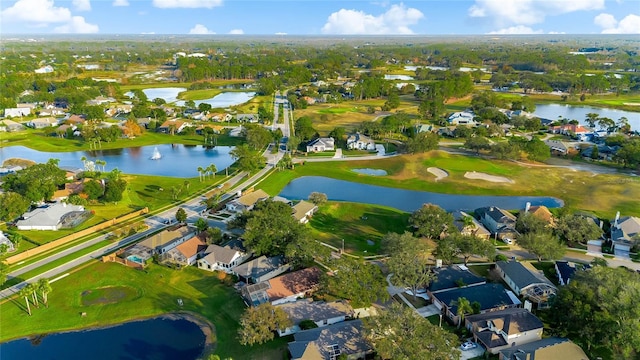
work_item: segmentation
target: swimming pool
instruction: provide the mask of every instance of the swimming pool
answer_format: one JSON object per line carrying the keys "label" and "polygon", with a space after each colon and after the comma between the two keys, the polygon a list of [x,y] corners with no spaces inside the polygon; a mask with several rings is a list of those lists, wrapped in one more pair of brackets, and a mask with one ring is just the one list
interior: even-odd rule
{"label": "swimming pool", "polygon": [[127,260],[129,260],[140,264],[144,264],[144,260],[136,255],[129,255],[128,257],[127,255]]}

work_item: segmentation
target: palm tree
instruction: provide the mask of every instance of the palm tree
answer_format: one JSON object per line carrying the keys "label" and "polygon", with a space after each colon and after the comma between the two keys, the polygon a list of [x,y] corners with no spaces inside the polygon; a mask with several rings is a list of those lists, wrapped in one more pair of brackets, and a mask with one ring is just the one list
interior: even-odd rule
{"label": "palm tree", "polygon": [[37,284],[30,283],[32,284],[28,284],[27,287],[30,293],[33,300],[35,306],[38,307],[39,307],[39,302],[37,297],[37,293],[38,289],[36,285]]}
{"label": "palm tree", "polygon": [[463,297],[460,297],[454,302],[456,306],[457,304],[457,309],[456,316],[457,314],[459,320],[458,323],[458,328],[459,328],[464,320],[465,314],[474,312],[473,311],[473,309],[469,300]]}
{"label": "palm tree", "polygon": [[28,314],[31,316],[31,311],[28,298],[31,292],[29,288],[28,290],[28,286],[26,286],[21,289],[20,290],[18,294],[20,297],[24,297],[26,304]]}
{"label": "palm tree", "polygon": [[102,167],[104,173],[105,169],[106,161],[98,159],[98,160],[95,161],[95,163],[98,167],[99,170],[99,166],[103,166]]}
{"label": "palm tree", "polygon": [[50,285],[49,280],[45,278],[40,278],[42,279],[39,279],[37,285],[38,289],[42,294],[43,302],[48,308],[48,293],[52,291],[52,287]]}
{"label": "palm tree", "polygon": [[201,183],[202,181],[202,179],[204,171],[203,167],[199,166],[197,169],[197,171],[199,172],[199,176]]}
{"label": "palm tree", "polygon": [[215,164],[211,164],[208,168],[211,173],[212,174],[214,179],[215,179],[215,175],[218,170]]}
{"label": "palm tree", "polygon": [[84,170],[86,170],[86,163],[87,159],[86,156],[82,156],[81,158],[81,162],[82,160]]}
{"label": "palm tree", "polygon": [[187,190],[188,192],[190,185],[190,181],[188,180],[184,180],[183,185]]}

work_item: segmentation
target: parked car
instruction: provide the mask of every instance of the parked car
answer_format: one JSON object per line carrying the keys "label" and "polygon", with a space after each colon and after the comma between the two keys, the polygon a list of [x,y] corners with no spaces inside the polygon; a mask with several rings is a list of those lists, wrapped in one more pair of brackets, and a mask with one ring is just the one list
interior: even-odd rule
{"label": "parked car", "polygon": [[473,349],[477,347],[477,344],[473,342],[469,341],[467,341],[461,345],[461,349],[464,351]]}
{"label": "parked car", "polygon": [[510,245],[513,244],[513,240],[509,238],[503,238],[503,240],[502,238],[503,242]]}

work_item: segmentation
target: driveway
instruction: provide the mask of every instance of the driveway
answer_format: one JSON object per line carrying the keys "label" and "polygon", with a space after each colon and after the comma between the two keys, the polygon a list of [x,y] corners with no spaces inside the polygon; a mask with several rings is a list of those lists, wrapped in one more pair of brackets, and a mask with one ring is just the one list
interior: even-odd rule
{"label": "driveway", "polygon": [[479,343],[476,348],[469,350],[461,350],[461,355],[460,359],[462,360],[466,360],[471,359],[482,356],[484,354],[485,350]]}

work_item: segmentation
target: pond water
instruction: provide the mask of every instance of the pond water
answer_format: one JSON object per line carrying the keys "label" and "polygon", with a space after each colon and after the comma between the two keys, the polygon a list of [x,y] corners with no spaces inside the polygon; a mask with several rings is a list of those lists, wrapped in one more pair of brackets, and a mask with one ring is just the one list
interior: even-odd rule
{"label": "pond water", "polygon": [[533,205],[544,205],[550,208],[560,207],[564,205],[562,200],[551,197],[521,196],[493,196],[444,194],[384,187],[358,183],[316,176],[309,176],[293,179],[278,195],[290,199],[307,199],[311,192],[318,192],[325,193],[329,200],[365,203],[388,206],[412,213],[426,203],[436,204],[448,211],[461,210],[474,210],[479,207],[492,206],[497,206],[504,209],[523,209],[528,201]]}
{"label": "pond water", "polygon": [[354,172],[367,175],[378,176],[384,176],[388,174],[385,170],[379,169],[363,168],[361,169],[352,169]]}
{"label": "pond water", "polygon": [[386,74],[388,75],[384,75],[384,79],[387,80],[401,80],[406,81],[413,80],[415,79],[411,76],[405,75],[400,75]]}
{"label": "pond water", "polygon": [[147,97],[149,101],[153,101],[154,99],[159,98],[164,99],[167,103],[171,103],[177,101],[177,97],[179,93],[187,90],[186,88],[176,87],[169,87],[165,88],[154,88],[144,89],[143,92]]}
{"label": "pond water", "polygon": [[[206,167],[213,163],[220,172],[234,162],[230,154],[232,147],[225,146],[207,147],[196,145],[165,144],[153,146],[134,147],[119,149],[88,151],[64,152],[42,152],[19,146],[15,146],[0,148],[0,164],[10,158],[19,158],[32,160],[41,164],[52,158],[60,160],[58,164],[62,167],[83,168],[83,163],[81,159],[83,156],[92,161],[101,160],[106,161],[105,170],[109,171],[117,167],[122,173],[135,174],[167,176],[185,178],[199,176],[197,169],[199,166]],[[150,160],[154,153],[156,147],[161,156],[160,160]]]}
{"label": "pond water", "polygon": [[[632,130],[640,130],[640,112],[634,112],[605,108],[600,108],[588,106],[577,106],[558,104],[536,104],[536,109],[533,114],[538,117],[553,120],[564,118],[578,120],[581,124],[585,124],[586,114],[589,113],[594,113],[599,114],[600,117],[606,117],[616,121],[622,117],[626,117],[631,125]],[[640,111],[640,106],[638,110]]]}
{"label": "pond water", "polygon": [[108,328],[52,334],[32,339],[20,339],[0,344],[0,353],[3,359],[91,359],[95,360],[120,359],[180,359],[189,360],[199,358],[205,346],[206,338],[199,326],[193,322],[182,319],[155,318],[141,321],[130,322]]}
{"label": "pond water", "polygon": [[[200,100],[194,100],[196,107],[201,103],[205,103],[209,104],[214,108],[224,108],[245,103],[252,99],[257,94],[254,92],[225,92],[208,99]],[[178,106],[184,106],[184,101],[181,100],[174,103]]]}

